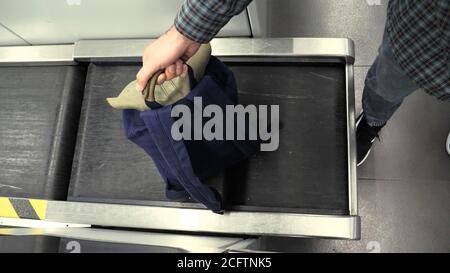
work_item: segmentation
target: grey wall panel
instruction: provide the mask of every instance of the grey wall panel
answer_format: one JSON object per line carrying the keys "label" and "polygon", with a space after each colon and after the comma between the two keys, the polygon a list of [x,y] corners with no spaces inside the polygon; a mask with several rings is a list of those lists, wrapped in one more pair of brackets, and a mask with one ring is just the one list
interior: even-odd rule
{"label": "grey wall panel", "polygon": [[[2,23],[32,44],[43,44],[70,43],[82,39],[136,38],[153,38],[158,36],[169,28],[172,23],[177,12],[183,1],[179,0],[126,0],[113,1],[107,0],[50,0],[46,1],[34,0],[6,0],[0,2],[0,16]],[[227,26],[220,32],[220,36],[247,36],[251,35],[247,14],[243,12],[229,22]]]}
{"label": "grey wall panel", "polygon": [[[15,46],[16,45],[28,45],[26,42],[16,35],[12,33],[0,24],[0,46],[7,45]],[[1,10],[0,12],[1,14]]]}
{"label": "grey wall panel", "polygon": [[252,1],[247,8],[249,20],[253,37],[263,37],[261,38],[267,37],[268,33],[268,27],[269,23],[268,18],[268,12],[269,0],[260,0],[256,1]]}
{"label": "grey wall panel", "polygon": [[304,0],[300,1],[296,0],[285,0],[277,1],[273,0],[269,2],[268,14],[269,26],[269,37],[348,37],[355,41],[356,49],[356,65],[369,65],[373,62],[382,39],[386,16],[386,12],[388,0]]}

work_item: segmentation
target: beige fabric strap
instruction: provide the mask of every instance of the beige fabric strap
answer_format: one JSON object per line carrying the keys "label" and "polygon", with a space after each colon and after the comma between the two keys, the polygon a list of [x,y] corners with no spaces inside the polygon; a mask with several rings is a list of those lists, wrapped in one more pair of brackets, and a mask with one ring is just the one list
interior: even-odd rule
{"label": "beige fabric strap", "polygon": [[[162,105],[166,105],[173,104],[187,95],[190,91],[190,81],[188,76],[179,76],[167,81],[160,85],[157,84],[157,78],[164,71],[160,70],[152,76],[143,91],[139,92],[135,89],[136,81],[130,82],[121,92],[116,98],[107,98],[107,102],[115,109],[135,109],[141,111],[149,110],[150,108],[146,105],[145,101],[156,102]],[[211,48],[210,44],[203,44],[196,53],[185,63],[192,68],[194,75],[197,81],[200,81],[203,76],[211,54]]]}

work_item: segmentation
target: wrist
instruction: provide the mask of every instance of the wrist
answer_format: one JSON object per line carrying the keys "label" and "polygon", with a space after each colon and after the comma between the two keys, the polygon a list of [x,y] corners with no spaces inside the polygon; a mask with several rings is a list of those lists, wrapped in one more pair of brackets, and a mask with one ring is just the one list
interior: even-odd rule
{"label": "wrist", "polygon": [[194,44],[198,43],[194,41],[185,36],[180,32],[179,32],[175,26],[173,26],[169,29],[168,33],[173,36],[176,40],[178,42],[186,46],[189,46],[193,44]]}

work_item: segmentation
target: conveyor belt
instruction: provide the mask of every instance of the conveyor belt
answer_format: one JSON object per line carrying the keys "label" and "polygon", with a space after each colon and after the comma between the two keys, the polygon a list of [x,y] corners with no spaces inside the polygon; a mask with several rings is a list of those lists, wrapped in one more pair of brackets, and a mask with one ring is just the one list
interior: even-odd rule
{"label": "conveyor belt", "polygon": [[122,124],[121,111],[112,109],[107,103],[105,98],[117,93],[135,76],[136,66],[106,66],[91,64],[88,70],[80,123],[73,173],[69,190],[69,199],[80,198],[140,200],[165,201],[163,182],[154,165],[145,153],[125,138]]}
{"label": "conveyor belt", "polygon": [[[234,62],[229,64],[236,75],[241,103],[266,104],[279,104],[281,121],[280,146],[276,152],[262,152],[248,162],[215,178],[208,182],[224,194],[226,205],[233,210],[248,210],[291,211],[312,213],[323,212],[329,214],[348,214],[347,173],[346,102],[344,65],[334,64],[257,63]],[[68,199],[102,202],[155,204],[166,206],[179,206],[202,207],[194,203],[183,203],[167,202],[163,190],[163,183],[153,163],[146,154],[124,137],[121,119],[121,112],[110,108],[104,98],[117,94],[134,77],[140,66],[134,64],[101,64],[90,64],[87,77],[75,157]]]}
{"label": "conveyor belt", "polygon": [[230,64],[238,82],[240,103],[246,104],[279,105],[281,126],[279,148],[274,152],[263,152],[251,160],[247,166],[239,166],[239,171],[228,171],[226,183],[227,195],[231,204],[259,207],[275,207],[285,211],[289,208],[305,209],[309,212],[329,211],[327,213],[348,213],[347,187],[347,157],[345,75],[343,66],[334,64],[318,65],[271,63],[249,63],[243,64]]}
{"label": "conveyor belt", "polygon": [[[16,66],[14,67],[0,67],[0,196],[66,200],[71,170],[71,166],[75,144],[75,139],[82,99],[86,68],[81,66]],[[39,236],[14,237],[0,236],[0,252],[58,252],[59,238]]]}
{"label": "conveyor belt", "polygon": [[23,66],[21,67],[0,67],[0,176],[0,196],[38,198],[62,200],[66,200],[77,127],[83,91],[86,69],[81,66]]}

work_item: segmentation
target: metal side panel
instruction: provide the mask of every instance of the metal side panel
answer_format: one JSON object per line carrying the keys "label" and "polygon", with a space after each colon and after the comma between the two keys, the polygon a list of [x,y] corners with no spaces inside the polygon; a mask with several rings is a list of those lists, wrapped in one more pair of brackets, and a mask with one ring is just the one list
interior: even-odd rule
{"label": "metal side panel", "polygon": [[[301,57],[330,58],[343,59],[349,64],[353,64],[354,60],[354,45],[352,40],[344,38],[271,38],[267,39],[261,38],[216,38],[211,41],[212,51],[213,55],[219,57]],[[74,59],[81,61],[114,61],[118,60],[141,61],[142,53],[144,49],[152,40],[144,39],[129,39],[125,40],[83,40],[75,42]]]}
{"label": "metal side panel", "polygon": [[347,150],[348,160],[347,164],[348,178],[348,195],[349,215],[358,215],[357,196],[357,168],[356,145],[356,128],[355,121],[356,123],[355,105],[354,82],[354,74],[353,65],[349,64],[346,64],[345,69],[346,100],[346,106],[347,110],[346,112],[347,134]]}
{"label": "metal side panel", "polygon": [[[256,242],[256,239],[244,239],[239,237],[184,234],[164,233],[150,232],[146,231],[91,228],[40,228],[32,227],[30,228],[0,228],[0,241],[4,238],[5,244],[0,247],[0,252],[16,252],[20,251],[8,242],[13,243],[18,240],[28,242],[46,236],[50,236],[54,238],[60,238],[59,248],[59,252],[68,253],[167,253],[191,252],[200,253],[217,253],[229,251],[237,251],[242,250]],[[29,252],[34,251],[26,245],[19,249],[23,252]]]}
{"label": "metal side panel", "polygon": [[306,214],[251,212],[229,212],[224,215],[218,215],[206,210],[199,209],[175,208],[130,205],[108,204],[73,202],[49,201],[45,220],[52,221],[60,221],[70,223],[80,223],[103,226],[154,229],[173,231],[207,232],[214,233],[250,235],[294,236],[351,239],[359,239],[360,233],[360,219],[356,216],[330,216]]}
{"label": "metal side panel", "polygon": [[70,45],[57,45],[35,46],[18,46],[0,47],[0,66],[10,66],[14,65],[27,66],[46,65],[44,64],[53,65],[68,65],[75,64],[73,57],[74,49],[74,45],[72,44]]}

